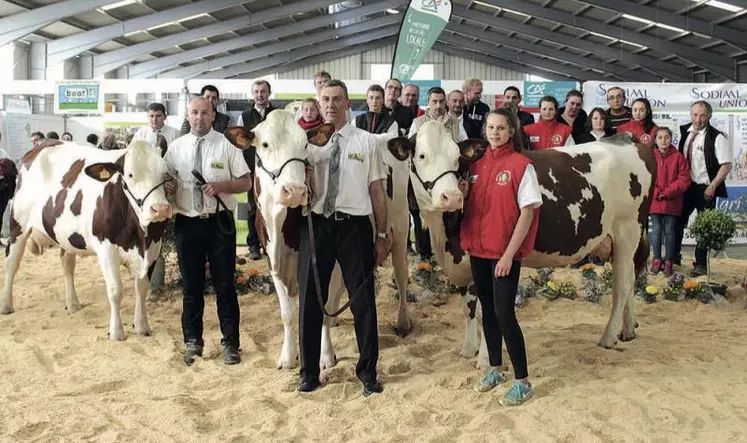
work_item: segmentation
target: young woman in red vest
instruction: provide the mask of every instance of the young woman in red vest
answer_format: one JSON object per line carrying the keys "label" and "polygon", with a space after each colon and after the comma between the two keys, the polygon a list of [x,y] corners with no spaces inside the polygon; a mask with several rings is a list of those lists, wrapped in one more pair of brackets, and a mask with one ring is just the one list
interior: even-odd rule
{"label": "young woman in red vest", "polygon": [[540,118],[538,122],[530,125],[524,126],[523,130],[529,138],[530,148],[533,150],[542,150],[566,146],[574,145],[574,141],[571,134],[573,129],[566,124],[557,121],[556,116],[558,108],[558,102],[553,96],[545,96],[540,101]]}
{"label": "young woman in red vest", "polygon": [[618,135],[627,132],[632,134],[634,141],[642,144],[648,147],[654,147],[657,128],[653,121],[651,106],[649,100],[645,98],[637,98],[632,105],[632,119],[628,122],[618,127],[617,131]]}
{"label": "young woman in red vest", "polygon": [[502,363],[502,340],[504,340],[514,369],[515,382],[499,401],[503,406],[521,405],[533,395],[532,387],[528,380],[526,349],[522,332],[515,314],[515,302],[522,261],[533,249],[538,226],[539,206],[543,203],[535,171],[529,159],[518,152],[521,146],[521,135],[518,119],[511,109],[499,108],[488,114],[485,125],[485,133],[489,146],[483,156],[470,166],[468,181],[460,181],[460,188],[465,195],[464,213],[461,228],[461,246],[470,256],[472,273],[483,312],[483,327],[491,368],[475,388],[480,392],[487,392],[508,379],[499,370]]}

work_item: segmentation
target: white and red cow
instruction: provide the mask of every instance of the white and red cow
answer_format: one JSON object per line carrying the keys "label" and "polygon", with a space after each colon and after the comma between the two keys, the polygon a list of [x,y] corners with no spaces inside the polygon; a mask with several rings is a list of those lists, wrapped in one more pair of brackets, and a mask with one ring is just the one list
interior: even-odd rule
{"label": "white and red cow", "polygon": [[50,245],[59,245],[65,285],[67,311],[73,313],[81,308],[74,286],[75,256],[96,254],[105,280],[110,307],[109,339],[124,340],[124,333],[120,316],[122,289],[119,268],[121,263],[128,267],[135,281],[136,294],[134,320],[135,334],[148,336],[151,332],[144,306],[150,272],[161,248],[161,238],[172,211],[163,190],[166,168],[159,152],[144,141],[133,142],[127,149],[104,151],[80,144],[50,141],[29,151],[23,156],[10,221],[10,239],[6,254],[5,285],[0,304],[0,313],[7,314],[13,312],[13,282],[29,239],[29,250],[37,255]]}
{"label": "white and red cow", "polygon": [[[533,253],[524,260],[524,266],[536,268],[565,266],[576,262],[587,254],[612,249],[613,275],[613,302],[611,315],[599,345],[608,348],[615,346],[618,338],[626,342],[635,338],[634,282],[636,273],[644,269],[649,252],[644,230],[657,169],[652,150],[635,144],[627,137],[621,136],[573,147],[525,153],[533,162],[543,194],[538,233]],[[468,140],[456,145],[440,124],[425,124],[414,139],[399,138],[389,141],[389,149],[400,159],[411,156],[413,160],[412,181],[421,212],[430,230],[432,245],[439,263],[454,284],[463,285],[469,283],[469,261],[459,246],[458,216],[454,220],[450,214],[458,215],[463,203],[457,187],[458,176],[467,170],[470,163],[479,157],[488,145],[485,140]],[[475,309],[468,312],[468,325],[465,340],[474,349],[475,332],[472,327]],[[481,346],[479,364],[486,362],[485,348]]]}
{"label": "white and red cow", "polygon": [[[306,132],[299,127],[292,113],[282,110],[269,113],[266,120],[250,131],[240,127],[229,128],[224,135],[237,147],[243,149],[254,146],[257,154],[254,188],[256,202],[259,209],[256,228],[269,259],[272,276],[278,296],[284,329],[283,346],[276,367],[289,369],[297,365],[298,352],[296,339],[298,279],[297,274],[300,223],[307,223],[301,209],[307,202],[307,188],[305,184],[305,162],[316,146],[323,146],[328,142],[334,131],[333,125],[327,124]],[[406,195],[408,167],[406,162],[395,161],[386,148],[388,138],[381,138],[381,149],[386,151],[387,159],[394,165],[390,167],[387,192],[390,198],[389,224],[393,239],[393,251],[396,277],[400,291],[400,309],[397,329],[404,333],[410,332],[410,321],[406,304],[407,266],[406,251],[407,219]],[[330,327],[336,320],[325,317],[322,335],[320,367],[324,369],[336,365],[336,358],[330,336]],[[337,309],[344,290],[339,266],[335,266],[330,283],[329,297],[326,307],[329,313]],[[400,202],[402,210],[398,217],[391,208],[392,202]]]}

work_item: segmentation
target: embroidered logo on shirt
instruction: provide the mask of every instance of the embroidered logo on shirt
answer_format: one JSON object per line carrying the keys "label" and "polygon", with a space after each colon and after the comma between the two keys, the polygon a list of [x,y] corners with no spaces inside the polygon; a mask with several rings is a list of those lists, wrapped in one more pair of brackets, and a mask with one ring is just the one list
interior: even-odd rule
{"label": "embroidered logo on shirt", "polygon": [[640,138],[640,142],[644,144],[649,144],[651,141],[651,136],[648,134],[643,134]]}
{"label": "embroidered logo on shirt", "polygon": [[560,144],[562,139],[560,135],[556,134],[554,136],[553,134],[552,140],[553,144],[559,145]]}
{"label": "embroidered logo on shirt", "polygon": [[540,138],[539,136],[530,136],[530,142],[539,142]]}
{"label": "embroidered logo on shirt", "polygon": [[224,169],[224,163],[222,162],[211,162],[210,167],[214,169]]}
{"label": "embroidered logo on shirt", "polygon": [[496,182],[500,185],[507,185],[511,178],[511,174],[509,170],[505,170],[500,172],[496,175]]}
{"label": "embroidered logo on shirt", "polygon": [[365,154],[361,152],[354,152],[348,154],[348,159],[352,160],[356,160],[362,163],[363,163],[365,158]]}
{"label": "embroidered logo on shirt", "polygon": [[472,184],[476,183],[478,176],[479,175],[472,175],[468,177],[468,181],[471,185]]}

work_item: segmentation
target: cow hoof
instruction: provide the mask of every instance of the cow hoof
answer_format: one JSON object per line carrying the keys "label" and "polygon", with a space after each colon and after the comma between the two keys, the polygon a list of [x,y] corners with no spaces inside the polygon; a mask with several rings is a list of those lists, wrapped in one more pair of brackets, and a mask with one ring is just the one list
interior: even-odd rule
{"label": "cow hoof", "polygon": [[67,310],[69,314],[73,314],[81,310],[82,309],[82,305],[79,303],[74,303],[66,307],[66,311]]}
{"label": "cow hoof", "polygon": [[135,332],[135,334],[139,336],[151,336],[152,334],[152,332],[150,328],[148,326],[147,328],[143,328],[138,330],[136,327]]}
{"label": "cow hoof", "polygon": [[607,343],[603,340],[598,343],[598,346],[602,347],[609,350],[616,349],[617,341],[612,342],[611,344]]}
{"label": "cow hoof", "polygon": [[621,341],[626,342],[631,341],[637,338],[635,332],[631,332],[627,333],[623,331],[618,334],[618,339]]}
{"label": "cow hoof", "polygon": [[111,340],[118,341],[123,341],[124,339],[124,333],[122,329],[121,328],[118,330],[114,331],[110,331],[109,335],[109,339]]}
{"label": "cow hoof", "polygon": [[479,348],[471,346],[463,346],[460,352],[460,355],[465,358],[473,358],[478,355]]}
{"label": "cow hoof", "polygon": [[411,333],[412,327],[411,321],[408,318],[406,321],[402,321],[398,322],[397,326],[394,328],[397,335],[402,338],[406,337]]}
{"label": "cow hoof", "polygon": [[320,369],[324,370],[325,369],[329,369],[335,366],[336,366],[337,362],[336,359],[336,355],[332,355],[331,357],[329,356],[322,356],[320,359]]}
{"label": "cow hoof", "polygon": [[14,311],[13,307],[8,305],[3,305],[1,306],[0,307],[0,314],[6,315],[9,314],[13,313]]}
{"label": "cow hoof", "polygon": [[636,320],[634,327],[634,328],[638,328],[639,326],[639,324]]}
{"label": "cow hoof", "polygon": [[297,358],[289,360],[281,357],[278,361],[276,365],[277,369],[287,370],[294,369],[297,365]]}

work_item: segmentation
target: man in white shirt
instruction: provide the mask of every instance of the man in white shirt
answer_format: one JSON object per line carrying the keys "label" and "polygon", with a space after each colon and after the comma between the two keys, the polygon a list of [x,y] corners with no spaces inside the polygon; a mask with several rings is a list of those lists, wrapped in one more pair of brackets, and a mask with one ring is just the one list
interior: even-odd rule
{"label": "man in white shirt", "polygon": [[[185,363],[190,366],[197,356],[203,356],[203,319],[206,258],[210,266],[210,274],[216,293],[216,302],[222,337],[224,364],[236,364],[240,362],[239,349],[239,307],[234,282],[236,258],[236,235],[233,212],[237,204],[233,194],[247,192],[251,187],[251,175],[240,150],[234,147],[223,135],[212,128],[215,111],[210,101],[200,96],[189,101],[187,117],[191,132],[173,141],[164,157],[169,174],[176,179],[165,184],[167,193],[175,195],[175,243],[180,270],[183,280],[183,301],[182,326],[185,343]],[[201,185],[193,174],[193,169],[202,174],[206,183]],[[218,205],[218,196],[227,208]]]}
{"label": "man in white shirt", "polygon": [[[309,152],[309,161],[313,167],[311,182],[314,195],[311,205],[314,241],[311,246],[308,224],[302,223],[299,254],[299,290],[300,298],[299,323],[301,364],[299,392],[311,392],[320,386],[319,373],[320,346],[323,314],[318,301],[311,256],[313,246],[315,252],[322,298],[326,304],[331,274],[335,263],[339,263],[347,290],[352,302],[351,306],[360,356],[356,368],[356,374],[363,383],[363,396],[383,391],[376,372],[379,349],[373,275],[375,263],[381,265],[389,253],[387,230],[387,211],[384,181],[387,176],[374,136],[347,123],[344,116],[350,105],[346,84],[338,80],[329,80],[321,89],[320,106],[325,122],[334,124],[335,131],[327,145]],[[377,233],[375,241],[370,216],[373,212]]]}
{"label": "man in white shirt", "polygon": [[442,123],[450,132],[455,143],[468,139],[468,137],[463,125],[452,115],[447,111],[446,104],[446,95],[444,90],[440,87],[431,87],[428,92],[428,108],[422,116],[415,118],[408,134],[408,138],[416,134],[420,126],[427,121],[437,121]]}
{"label": "man in white shirt", "polygon": [[[264,121],[269,113],[275,110],[269,100],[271,93],[271,86],[268,81],[259,79],[253,82],[252,87],[253,102],[248,110],[243,111],[238,121],[238,126],[242,126],[251,131],[259,124]],[[246,244],[248,248],[249,256],[250,260],[260,260],[261,258],[259,237],[255,227],[256,213],[256,204],[254,200],[253,192],[248,192],[247,197],[248,211],[247,216],[248,232],[247,230]],[[253,176],[255,169],[255,164],[256,148],[252,146],[243,151],[244,158]]]}
{"label": "man in white shirt", "polygon": [[[732,169],[732,150],[726,139],[726,135],[711,125],[712,107],[707,101],[696,101],[690,107],[691,123],[680,127],[681,133],[679,148],[680,152],[684,155],[690,166],[692,183],[684,195],[682,214],[677,223],[675,245],[676,243],[675,264],[681,265],[681,246],[685,228],[693,212],[716,208],[716,197],[727,198],[725,181]],[[695,247],[695,261],[691,276],[695,277],[707,274],[707,262],[708,250]]]}
{"label": "man in white shirt", "polygon": [[[317,101],[319,102],[321,97],[320,93],[322,87],[325,82],[331,80],[331,76],[328,72],[324,71],[320,71],[315,74],[314,79],[314,86],[316,90],[317,94]],[[349,106],[345,114],[346,118],[346,122],[352,124],[354,120],[354,116],[350,107]],[[303,108],[301,105],[296,112],[295,119],[297,122],[302,116],[302,112]]]}
{"label": "man in white shirt", "polygon": [[[165,153],[159,144],[158,136],[162,136],[168,146],[181,135],[177,129],[165,125],[166,114],[166,110],[163,104],[159,103],[151,103],[147,109],[148,126],[140,127],[133,137],[133,140],[143,140],[149,143],[153,147],[160,150],[162,157]],[[150,291],[159,291],[164,289],[165,285],[165,263],[162,255],[159,255],[151,277],[150,286]]]}
{"label": "man in white shirt", "polygon": [[166,110],[163,104],[159,103],[151,103],[148,107],[148,126],[140,127],[133,137],[134,140],[143,140],[148,142],[155,148],[159,148],[158,139],[158,135],[163,136],[166,141],[167,145],[169,145],[180,136],[179,130],[165,125],[166,114]]}
{"label": "man in white shirt", "polygon": [[447,99],[447,103],[448,111],[452,118],[456,118],[459,123],[460,127],[464,128],[464,135],[468,136],[465,128],[464,127],[464,112],[465,97],[463,92],[459,90],[452,90],[448,95]]}

